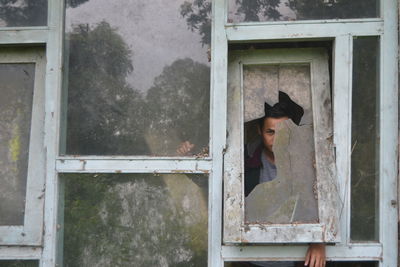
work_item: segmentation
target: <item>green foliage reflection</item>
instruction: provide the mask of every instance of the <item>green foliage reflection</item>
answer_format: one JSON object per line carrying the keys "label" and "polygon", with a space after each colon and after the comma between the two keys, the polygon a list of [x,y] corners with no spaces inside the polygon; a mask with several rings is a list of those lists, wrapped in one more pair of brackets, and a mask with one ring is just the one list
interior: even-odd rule
{"label": "green foliage reflection", "polygon": [[142,174],[138,175],[86,174],[77,174],[73,175],[63,175],[65,182],[64,266],[205,266],[207,261],[207,201],[204,197],[207,193],[207,178],[197,175],[166,175],[158,176]]}

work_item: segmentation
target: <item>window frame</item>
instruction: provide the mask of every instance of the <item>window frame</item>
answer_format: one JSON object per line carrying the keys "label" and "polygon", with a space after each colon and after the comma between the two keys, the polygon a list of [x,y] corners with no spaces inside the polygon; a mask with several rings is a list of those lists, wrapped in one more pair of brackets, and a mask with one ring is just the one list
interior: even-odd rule
{"label": "window frame", "polygon": [[[322,103],[330,102],[330,89],[327,51],[319,48],[290,48],[288,49],[277,49],[249,51],[244,50],[232,51],[229,56],[228,71],[228,126],[227,149],[224,160],[224,242],[228,244],[243,243],[283,243],[340,242],[339,226],[339,215],[337,211],[341,208],[338,189],[332,139],[333,133],[331,109]],[[243,161],[244,147],[244,105],[243,70],[244,66],[259,65],[276,65],[278,64],[307,64],[310,69],[310,90],[313,119],[313,143],[315,147],[316,177],[318,192],[318,214],[319,222],[314,223],[272,224],[252,223],[247,225],[244,220],[244,171]]]}
{"label": "window frame", "polygon": [[39,47],[38,48],[18,49],[7,48],[0,52],[0,63],[10,63],[14,64],[23,63],[31,63],[35,64],[31,118],[31,124],[29,138],[29,151],[27,169],[24,220],[23,225],[0,226],[0,245],[40,245],[42,240],[44,193],[45,188],[44,181],[45,175],[44,171],[45,161],[45,155],[43,143],[44,137],[44,88],[45,70],[46,62],[43,48]]}

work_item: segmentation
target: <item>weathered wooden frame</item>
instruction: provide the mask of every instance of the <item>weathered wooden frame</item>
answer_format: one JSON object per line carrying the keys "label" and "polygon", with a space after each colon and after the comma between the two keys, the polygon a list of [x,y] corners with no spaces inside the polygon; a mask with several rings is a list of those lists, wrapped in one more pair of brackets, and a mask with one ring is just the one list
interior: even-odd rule
{"label": "weathered wooden frame", "polygon": [[[234,51],[230,54],[228,68],[228,135],[227,142],[228,146],[224,160],[224,243],[281,243],[340,242],[338,210],[340,210],[339,199],[338,181],[336,175],[333,142],[333,133],[331,109],[331,101],[329,81],[328,58],[327,52],[318,48],[302,48],[298,49],[278,49],[247,51]],[[271,224],[246,224],[244,220],[244,169],[243,152],[244,142],[243,65],[276,65],[278,64],[308,64],[310,68],[311,90],[314,136],[317,184],[319,223]]]}
{"label": "weathered wooden frame", "polygon": [[45,173],[44,169],[45,165],[44,132],[44,103],[45,99],[44,92],[44,83],[46,62],[44,48],[38,48],[20,49],[16,48],[10,49],[6,49],[0,53],[0,63],[35,63],[35,68],[34,87],[33,92],[32,111],[29,148],[28,166],[25,203],[24,224],[21,226],[0,226],[0,245],[40,245],[42,241],[42,237],[44,205]]}

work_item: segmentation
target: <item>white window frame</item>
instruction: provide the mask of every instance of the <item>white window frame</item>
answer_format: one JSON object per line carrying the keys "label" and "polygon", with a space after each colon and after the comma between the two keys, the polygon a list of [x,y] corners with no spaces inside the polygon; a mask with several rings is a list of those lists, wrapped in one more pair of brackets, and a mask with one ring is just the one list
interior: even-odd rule
{"label": "white window frame", "polygon": [[[227,106],[228,126],[227,148],[224,159],[224,243],[284,243],[339,242],[340,238],[339,229],[339,212],[341,208],[338,189],[332,139],[333,131],[330,105],[326,107],[325,103],[331,103],[330,94],[328,60],[328,54],[324,49],[312,48],[295,48],[291,49],[277,49],[249,51],[243,50],[230,52],[228,67],[228,101]],[[310,69],[310,91],[312,102],[316,174],[318,205],[318,214],[319,222],[315,223],[271,224],[254,223],[246,225],[244,215],[244,176],[245,170],[243,162],[244,134],[244,109],[243,66],[260,65],[277,65],[280,64],[299,64],[308,65]]]}
{"label": "white window frame", "polygon": [[0,245],[41,245],[42,239],[43,220],[44,192],[45,187],[44,183],[45,175],[44,171],[45,161],[45,153],[43,144],[44,136],[44,83],[46,62],[43,47],[25,49],[11,48],[0,51],[0,64],[8,63],[19,64],[32,63],[35,65],[31,119],[31,125],[29,137],[29,152],[27,168],[25,203],[23,225],[4,226],[0,226]]}
{"label": "white window frame", "polygon": [[[106,157],[94,157],[86,158],[86,171],[95,172],[108,172],[114,170],[113,164],[117,164],[120,172],[152,172],[158,169],[166,173],[176,171],[179,166],[179,171],[209,173],[209,225],[208,266],[222,267],[225,261],[267,260],[271,259],[292,260],[302,260],[308,246],[235,246],[222,244],[222,189],[223,159],[226,143],[227,64],[228,42],[312,40],[330,39],[334,42],[333,61],[333,84],[334,138],[336,146],[338,177],[340,183],[349,187],[350,177],[351,125],[351,104],[352,42],[353,36],[380,36],[380,142],[380,193],[379,228],[380,241],[371,243],[354,243],[350,241],[349,225],[350,221],[349,190],[341,189],[340,196],[346,201],[341,219],[341,232],[342,242],[336,245],[327,247],[327,260],[379,261],[379,266],[392,267],[397,265],[397,139],[398,127],[397,40],[398,4],[396,0],[380,0],[381,19],[358,19],[227,24],[227,0],[213,0],[212,40],[210,138],[211,143],[210,158],[197,160],[186,158],[151,158],[129,157],[120,158]],[[58,172],[80,172],[80,158],[58,157],[59,129],[60,121],[64,4],[63,0],[50,0],[48,7],[48,26],[38,27],[0,28],[0,45],[19,45],[30,46],[38,44],[45,45],[47,61],[45,83],[45,130],[44,143],[46,162],[45,170],[46,182],[44,217],[44,238],[41,246],[28,245],[20,246],[0,246],[0,259],[37,259],[42,267],[56,266],[58,234],[57,213],[59,189]],[[203,165],[202,169],[196,169],[196,164]],[[145,170],[140,168],[143,164],[147,166]]]}

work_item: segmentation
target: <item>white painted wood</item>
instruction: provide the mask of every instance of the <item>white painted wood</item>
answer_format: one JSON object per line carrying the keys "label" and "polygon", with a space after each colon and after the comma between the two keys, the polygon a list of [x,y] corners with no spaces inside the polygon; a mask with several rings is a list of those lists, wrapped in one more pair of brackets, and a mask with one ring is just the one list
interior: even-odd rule
{"label": "white painted wood", "polygon": [[332,19],[310,20],[304,20],[282,21],[263,21],[243,22],[239,22],[227,23],[224,25],[231,27],[245,26],[254,25],[266,26],[275,25],[288,25],[303,24],[301,25],[308,24],[335,24],[342,23],[340,24],[348,23],[352,23],[363,22],[361,23],[373,22],[382,21],[382,18],[354,18],[352,19]]}
{"label": "white painted wood", "polygon": [[209,216],[208,227],[209,231],[208,248],[208,266],[217,267],[223,267],[224,264],[221,255],[222,233],[222,193],[223,155],[226,143],[226,123],[227,75],[227,59],[228,45],[224,28],[224,24],[226,20],[226,0],[212,0],[212,23],[211,78],[210,109],[211,141],[212,170],[210,174],[209,191]]}
{"label": "white painted wood", "polygon": [[363,36],[378,35],[383,32],[383,22],[379,20],[373,21],[361,21],[357,20],[350,23],[335,22],[337,21],[319,23],[315,22],[305,23],[290,23],[268,24],[266,25],[254,23],[243,25],[238,25],[226,26],[227,37],[229,41],[254,41],[258,40],[295,39],[320,38],[332,38],[343,35],[350,34]]}
{"label": "white painted wood", "polygon": [[58,178],[55,168],[56,162],[56,158],[58,154],[58,137],[60,116],[62,63],[63,31],[64,15],[64,1],[60,0],[49,1],[48,11],[48,23],[50,30],[48,36],[47,48],[46,53],[48,60],[46,72],[46,79],[45,132],[45,142],[47,163],[46,168],[46,184],[45,207],[45,212],[44,221],[45,227],[43,249],[42,257],[40,263],[40,267],[51,267],[56,265],[57,232],[58,200]]}
{"label": "white painted wood", "polygon": [[381,62],[380,75],[381,79],[380,86],[380,167],[380,188],[379,192],[380,198],[380,213],[379,228],[380,238],[383,248],[382,256],[383,260],[379,266],[382,267],[397,266],[398,256],[397,228],[398,218],[397,207],[398,203],[397,186],[397,176],[398,160],[397,156],[398,132],[398,12],[398,1],[394,0],[381,1],[384,2],[383,11],[383,17],[385,18],[384,29],[384,33],[381,37]]}
{"label": "white painted wood", "polygon": [[[278,260],[299,261],[304,260],[305,254],[308,248],[308,245],[288,246],[267,245],[263,246],[258,245],[256,246],[222,246],[222,255],[225,261],[234,261],[257,260]],[[362,261],[381,260],[382,246],[376,243],[374,244],[359,244],[351,246],[342,246],[338,245],[334,246],[328,245],[326,248],[326,252],[327,260],[343,261],[348,260]]]}
{"label": "white painted wood", "polygon": [[340,187],[340,195],[339,212],[340,226],[342,237],[342,243],[346,244],[350,239],[350,234],[349,230],[350,224],[350,183],[351,143],[351,106],[352,102],[351,85],[352,87],[351,78],[352,74],[351,53],[352,35],[343,35],[335,38],[333,56],[333,102],[334,142],[336,153],[336,171],[338,180]]}
{"label": "white painted wood", "polygon": [[0,53],[0,63],[35,63],[35,71],[33,95],[31,125],[29,145],[29,152],[25,203],[24,224],[20,227],[16,227],[0,226],[0,245],[41,245],[42,238],[43,220],[44,179],[45,175],[44,171],[45,161],[43,142],[44,136],[43,132],[44,126],[44,82],[46,61],[43,48],[32,48],[28,49],[7,49]]}
{"label": "white painted wood", "polygon": [[33,246],[32,247],[28,246],[22,246],[24,247],[16,246],[0,246],[0,260],[10,260],[14,259],[33,260],[35,259],[40,260],[42,251],[42,248]]}
{"label": "white painted wood", "polygon": [[56,171],[63,173],[72,173],[76,172],[93,173],[210,173],[212,166],[211,160],[192,159],[182,160],[165,159],[163,160],[158,159],[146,160],[118,159],[80,159],[66,158],[56,160]]}
{"label": "white painted wood", "polygon": [[[313,242],[336,242],[340,241],[338,211],[340,206],[338,202],[339,195],[333,151],[332,134],[333,136],[327,53],[322,49],[273,49],[269,50],[236,51],[230,55],[229,63],[228,110],[228,129],[227,150],[224,163],[224,243],[280,243]],[[309,64],[311,76],[311,93],[312,97],[314,134],[318,200],[319,224],[291,224],[281,225],[269,224],[249,225],[244,222],[244,172],[243,149],[244,145],[243,123],[242,71],[243,65],[262,64]]]}
{"label": "white painted wood", "polygon": [[46,43],[48,34],[48,27],[36,27],[34,28],[17,28],[19,29],[11,28],[0,28],[0,44],[31,44]]}

